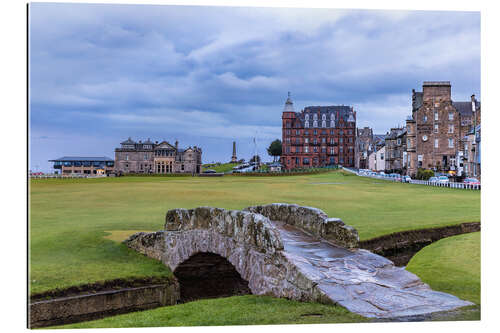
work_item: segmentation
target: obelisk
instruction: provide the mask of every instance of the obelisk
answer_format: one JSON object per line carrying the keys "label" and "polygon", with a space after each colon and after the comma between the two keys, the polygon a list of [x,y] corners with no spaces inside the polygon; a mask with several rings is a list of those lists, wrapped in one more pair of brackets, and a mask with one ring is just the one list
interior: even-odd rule
{"label": "obelisk", "polygon": [[236,143],[237,142],[233,141],[233,151],[231,161],[231,163],[237,163],[236,148]]}

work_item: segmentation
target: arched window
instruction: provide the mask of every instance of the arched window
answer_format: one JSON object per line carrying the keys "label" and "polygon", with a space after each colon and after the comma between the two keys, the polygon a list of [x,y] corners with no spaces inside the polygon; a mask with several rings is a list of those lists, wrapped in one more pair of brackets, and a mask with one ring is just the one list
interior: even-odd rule
{"label": "arched window", "polygon": [[317,120],[314,120],[313,123],[313,127],[318,127],[318,123]]}
{"label": "arched window", "polygon": [[331,120],[330,123],[330,127],[335,127],[335,123],[334,120]]}
{"label": "arched window", "polygon": [[325,128],[326,126],[326,122],[324,119],[322,122],[322,127]]}
{"label": "arched window", "polygon": [[305,122],[305,128],[309,128],[309,122],[307,119]]}
{"label": "arched window", "polygon": [[317,120],[318,119],[318,115],[316,114],[313,115],[313,120]]}
{"label": "arched window", "polygon": [[305,119],[306,121],[309,120],[309,114],[305,114]]}

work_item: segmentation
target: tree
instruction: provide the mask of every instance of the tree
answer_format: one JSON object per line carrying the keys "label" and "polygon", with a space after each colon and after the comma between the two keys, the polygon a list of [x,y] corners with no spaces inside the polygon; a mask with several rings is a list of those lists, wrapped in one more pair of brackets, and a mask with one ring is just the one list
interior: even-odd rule
{"label": "tree", "polygon": [[255,155],[250,159],[249,163],[250,161],[250,163],[255,162],[259,164],[260,164],[261,160],[260,156],[256,155]]}
{"label": "tree", "polygon": [[278,157],[282,155],[282,144],[281,140],[277,139],[273,141],[267,149],[268,154],[271,156],[273,156],[273,162],[276,162],[277,158]]}

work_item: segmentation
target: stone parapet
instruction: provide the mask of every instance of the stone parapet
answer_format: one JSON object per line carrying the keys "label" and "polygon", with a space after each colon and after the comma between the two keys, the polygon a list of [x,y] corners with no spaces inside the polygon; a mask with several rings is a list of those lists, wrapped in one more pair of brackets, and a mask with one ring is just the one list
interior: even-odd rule
{"label": "stone parapet", "polygon": [[358,246],[359,238],[357,230],[350,226],[344,224],[342,220],[338,218],[328,218],[327,214],[318,208],[299,206],[295,204],[274,203],[269,205],[255,206],[245,208],[245,210],[261,214],[273,221],[280,221],[297,227],[317,237],[322,238],[342,247],[350,248],[354,248]]}

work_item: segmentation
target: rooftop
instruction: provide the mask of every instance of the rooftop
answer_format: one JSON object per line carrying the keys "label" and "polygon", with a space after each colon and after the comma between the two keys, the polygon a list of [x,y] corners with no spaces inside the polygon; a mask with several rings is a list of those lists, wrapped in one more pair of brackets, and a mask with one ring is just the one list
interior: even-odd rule
{"label": "rooftop", "polygon": [[424,81],[423,84],[423,86],[451,86],[451,82],[449,81]]}
{"label": "rooftop", "polygon": [[49,162],[60,162],[58,161],[65,162],[71,162],[75,161],[86,162],[103,162],[114,161],[113,159],[106,157],[79,157],[65,156],[60,158],[52,160],[49,160]]}

